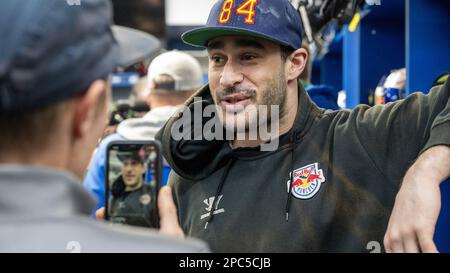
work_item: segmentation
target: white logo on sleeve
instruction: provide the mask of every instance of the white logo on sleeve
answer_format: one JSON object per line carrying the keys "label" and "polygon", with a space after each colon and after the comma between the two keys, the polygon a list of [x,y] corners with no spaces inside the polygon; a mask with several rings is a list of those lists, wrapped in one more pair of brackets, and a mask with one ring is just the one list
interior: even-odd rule
{"label": "white logo on sleeve", "polygon": [[[215,198],[214,196],[206,199],[203,202],[206,206],[205,210],[206,208],[207,213],[203,214],[200,219],[202,220],[203,219],[210,216],[214,202]],[[220,201],[223,197],[223,195],[220,195],[216,203],[213,213],[214,215],[222,213],[223,213],[226,211],[222,208],[218,209]]]}

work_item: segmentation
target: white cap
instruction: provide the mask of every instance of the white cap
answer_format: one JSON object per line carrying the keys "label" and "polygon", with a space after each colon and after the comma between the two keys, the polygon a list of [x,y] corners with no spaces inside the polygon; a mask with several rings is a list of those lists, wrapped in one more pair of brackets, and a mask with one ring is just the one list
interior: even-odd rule
{"label": "white cap", "polygon": [[189,91],[200,88],[203,84],[203,74],[201,66],[198,60],[197,60],[189,54],[174,50],[162,54],[156,57],[151,63],[148,69],[148,82],[150,87],[155,87],[154,79],[162,75],[167,75],[172,77],[175,81],[174,90],[179,91]]}

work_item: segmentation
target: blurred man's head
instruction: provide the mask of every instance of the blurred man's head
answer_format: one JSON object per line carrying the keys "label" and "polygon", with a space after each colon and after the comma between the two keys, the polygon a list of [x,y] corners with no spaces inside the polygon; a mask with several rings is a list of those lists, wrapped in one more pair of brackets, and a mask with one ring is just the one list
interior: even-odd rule
{"label": "blurred man's head", "polygon": [[139,188],[143,185],[143,177],[145,172],[145,168],[143,163],[140,159],[133,157],[128,157],[128,158],[122,160],[123,165],[122,166],[122,175],[124,183],[126,187],[126,191],[131,191],[135,190]]}
{"label": "blurred man's head", "polygon": [[123,35],[138,35],[123,28],[111,29],[112,12],[110,2],[106,0],[84,0],[80,6],[69,6],[66,1],[55,0],[31,1],[1,0],[0,5],[0,36],[3,40],[0,44],[0,122],[2,129],[0,136],[0,163],[39,165],[68,170],[82,177],[94,148],[106,125],[109,100],[111,91],[108,82],[109,74],[118,66],[128,66],[139,56],[146,58],[153,52],[141,51],[135,43],[129,44],[132,39],[123,39]]}
{"label": "blurred man's head", "polygon": [[184,103],[193,93],[203,85],[203,75],[201,66],[198,60],[186,53],[178,51],[169,51],[157,56],[150,64],[147,77],[149,89],[149,95],[148,100],[149,104],[152,109],[163,106],[177,106]]}

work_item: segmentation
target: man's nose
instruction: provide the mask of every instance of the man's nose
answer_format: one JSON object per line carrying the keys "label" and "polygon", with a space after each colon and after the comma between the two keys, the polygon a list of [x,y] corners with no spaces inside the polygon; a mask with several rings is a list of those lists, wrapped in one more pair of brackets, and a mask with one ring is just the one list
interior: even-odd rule
{"label": "man's nose", "polygon": [[220,85],[225,88],[228,88],[233,87],[238,84],[242,82],[244,77],[242,73],[237,67],[235,63],[228,61],[225,65],[221,74],[220,81]]}

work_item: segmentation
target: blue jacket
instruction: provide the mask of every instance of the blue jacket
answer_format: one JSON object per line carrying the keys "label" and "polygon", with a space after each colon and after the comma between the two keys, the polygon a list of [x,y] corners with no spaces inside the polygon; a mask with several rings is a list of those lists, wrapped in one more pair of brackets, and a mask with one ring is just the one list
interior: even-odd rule
{"label": "blue jacket", "polygon": [[[95,210],[104,207],[105,199],[105,176],[106,156],[108,144],[114,141],[121,140],[153,140],[156,133],[178,108],[173,106],[155,108],[142,118],[125,120],[119,125],[117,133],[111,135],[102,140],[97,149],[93,157],[88,171],[83,182],[84,186],[96,199],[96,205]],[[171,168],[165,163],[163,168],[162,181],[162,186],[166,185]]]}
{"label": "blue jacket", "polygon": [[317,106],[321,108],[334,110],[338,110],[340,109],[337,103],[338,97],[338,92],[336,89],[329,85],[311,85],[305,88],[305,89],[312,100]]}

